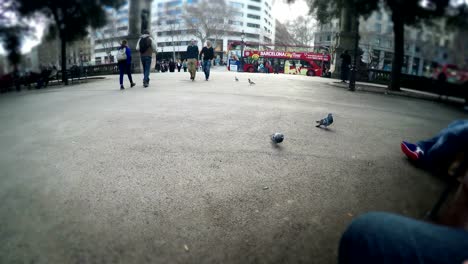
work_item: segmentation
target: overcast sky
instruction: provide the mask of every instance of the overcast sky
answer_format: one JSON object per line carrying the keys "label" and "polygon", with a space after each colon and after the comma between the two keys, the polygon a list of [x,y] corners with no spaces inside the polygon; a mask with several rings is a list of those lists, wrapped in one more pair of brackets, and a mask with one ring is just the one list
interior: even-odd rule
{"label": "overcast sky", "polygon": [[299,16],[303,16],[308,14],[309,8],[305,1],[306,0],[296,0],[294,4],[287,4],[286,5],[285,0],[272,0],[274,1],[273,6],[273,11],[272,9],[273,16],[283,23],[287,21],[288,20],[292,20]]}

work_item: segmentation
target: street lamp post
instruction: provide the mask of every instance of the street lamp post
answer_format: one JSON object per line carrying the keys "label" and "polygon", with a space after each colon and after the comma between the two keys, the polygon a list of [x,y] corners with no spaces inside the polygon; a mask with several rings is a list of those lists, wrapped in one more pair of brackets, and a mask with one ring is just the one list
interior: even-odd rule
{"label": "street lamp post", "polygon": [[244,47],[245,43],[244,41],[245,35],[244,30],[242,30],[241,39],[241,50],[240,67],[239,71],[243,72],[244,58]]}

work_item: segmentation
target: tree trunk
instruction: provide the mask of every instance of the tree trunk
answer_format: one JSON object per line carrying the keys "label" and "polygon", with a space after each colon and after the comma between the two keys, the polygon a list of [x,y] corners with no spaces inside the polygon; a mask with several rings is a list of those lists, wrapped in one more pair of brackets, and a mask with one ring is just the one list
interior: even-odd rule
{"label": "tree trunk", "polygon": [[62,82],[66,85],[68,85],[68,78],[66,68],[67,70],[66,55],[66,43],[65,39],[64,34],[60,34],[61,48],[61,60],[62,78]]}
{"label": "tree trunk", "polygon": [[396,9],[392,9],[392,16],[394,35],[394,55],[393,59],[391,77],[391,81],[389,85],[389,90],[399,91],[400,89],[401,69],[403,64],[404,52],[404,24],[402,19]]}

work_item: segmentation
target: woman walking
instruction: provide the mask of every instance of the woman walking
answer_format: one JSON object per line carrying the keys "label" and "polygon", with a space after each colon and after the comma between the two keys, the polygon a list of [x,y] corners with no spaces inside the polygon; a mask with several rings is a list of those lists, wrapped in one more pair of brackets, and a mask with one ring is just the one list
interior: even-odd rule
{"label": "woman walking", "polygon": [[131,51],[127,45],[127,40],[122,40],[120,48],[118,50],[117,55],[120,77],[119,82],[120,80],[120,89],[123,90],[125,89],[123,85],[123,77],[126,72],[131,85],[130,87],[134,87],[136,84],[133,82],[131,74],[131,60],[132,62]]}

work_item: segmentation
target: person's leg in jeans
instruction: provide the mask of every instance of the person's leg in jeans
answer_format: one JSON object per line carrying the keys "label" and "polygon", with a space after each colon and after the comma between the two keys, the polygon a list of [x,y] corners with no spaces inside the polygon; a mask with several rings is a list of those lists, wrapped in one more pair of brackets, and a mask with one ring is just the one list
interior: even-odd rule
{"label": "person's leg in jeans", "polygon": [[420,141],[415,144],[403,141],[401,145],[402,151],[412,160],[417,162],[426,167],[430,167],[430,164],[437,166],[437,162],[449,157],[451,155],[455,155],[457,151],[468,143],[468,120],[459,120],[451,123],[449,126],[438,133],[435,137],[425,140]]}
{"label": "person's leg in jeans", "polygon": [[120,77],[119,79],[120,85],[120,89],[124,89],[123,82],[123,78],[125,71],[125,63],[123,63],[119,62],[118,64]]}
{"label": "person's leg in jeans", "polygon": [[124,66],[126,66],[125,69],[129,80],[131,84],[131,87],[135,86],[135,82],[134,84],[131,73],[131,65],[132,64],[128,63]]}
{"label": "person's leg in jeans", "polygon": [[206,80],[208,80],[210,75],[211,61],[207,60],[208,61],[203,61],[203,66]]}
{"label": "person's leg in jeans", "polygon": [[144,77],[146,84],[146,86],[148,86],[150,81],[149,74],[150,74],[150,70],[152,58],[153,57],[147,56],[143,57],[142,56],[142,61],[143,59],[144,58],[144,62],[143,66],[144,70]]}
{"label": "person's leg in jeans", "polygon": [[[421,161],[425,162],[428,165],[432,164],[436,164],[440,161],[444,161],[446,159],[450,159],[460,151],[468,146],[468,120],[460,120],[454,122],[447,128],[443,130],[438,134],[437,139],[433,145],[427,149],[422,149],[425,151]],[[419,142],[416,144],[426,144],[426,142]]]}
{"label": "person's leg in jeans", "polygon": [[342,236],[339,247],[339,264],[355,263],[359,264],[372,263],[456,263],[461,264],[463,261],[468,260],[468,232],[462,229],[460,229],[437,225],[400,216],[387,213],[381,213],[375,212],[363,215],[354,220]]}
{"label": "person's leg in jeans", "polygon": [[143,81],[144,87],[147,87],[149,83],[149,68],[150,62],[148,65],[148,59],[151,57],[146,56],[142,56],[141,59],[142,64],[143,68],[143,74],[144,76]]}

